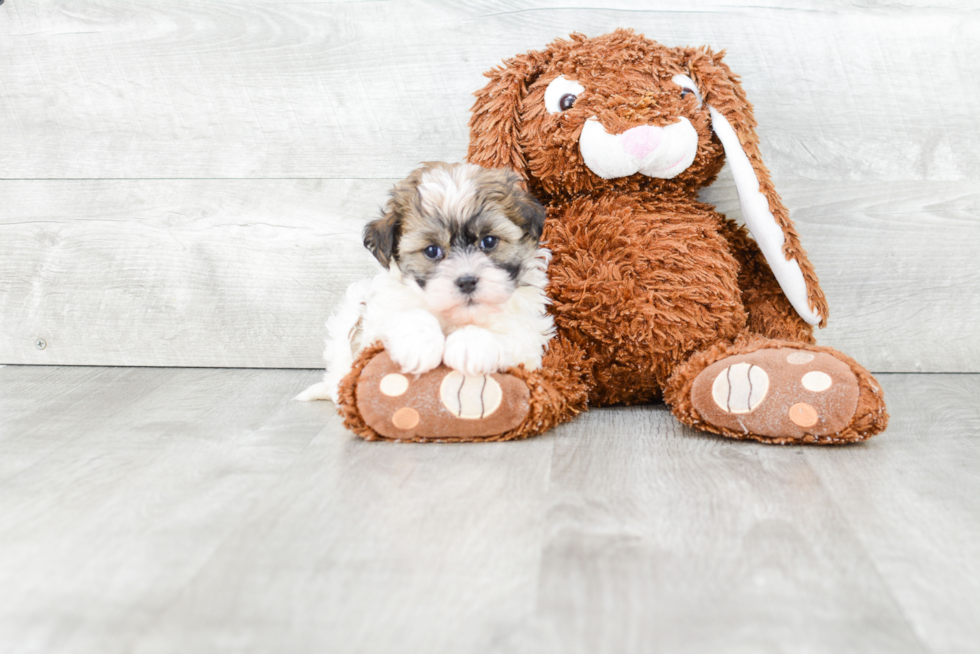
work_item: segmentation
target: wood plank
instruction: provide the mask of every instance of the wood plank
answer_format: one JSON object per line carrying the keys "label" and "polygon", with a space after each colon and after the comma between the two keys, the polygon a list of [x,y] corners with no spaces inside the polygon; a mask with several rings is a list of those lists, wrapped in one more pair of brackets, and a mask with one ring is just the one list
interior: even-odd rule
{"label": "wood plank", "polygon": [[[130,652],[131,646],[210,559],[278,479],[333,417],[331,408],[322,404],[297,408],[289,399],[317,376],[308,371],[127,370],[128,391],[119,389],[119,379],[108,378],[106,370],[7,367],[0,372],[4,402],[35,402],[35,428],[0,434],[0,584],[0,650],[23,652]],[[61,394],[89,393],[89,403],[74,403],[69,411],[49,420],[46,410]],[[19,454],[33,445],[39,445],[45,454],[27,468],[6,453]],[[143,394],[123,407],[114,397],[118,392]]]}
{"label": "wood plank", "polygon": [[[536,612],[495,651],[577,653],[763,651],[843,652],[925,652],[889,588],[875,573],[875,560],[865,551],[807,461],[805,450],[729,441],[683,428],[663,406],[606,409],[589,413],[557,434],[541,581]],[[848,459],[854,450],[837,448],[832,453]]]}
{"label": "wood plank", "polygon": [[[862,445],[833,448],[774,447],[717,438],[682,428],[662,406],[596,410],[544,437],[516,443],[461,445],[368,444],[343,431],[329,403],[292,403],[290,397],[317,377],[314,371],[9,367],[0,368],[0,412],[15,414],[17,427],[0,432],[0,651],[93,653],[326,651],[544,654],[733,651],[971,652],[978,638],[980,559],[980,416],[975,407],[980,375],[885,375],[881,379],[894,414],[890,430]],[[30,467],[17,458],[33,444],[45,450]]]}
{"label": "wood plank", "polygon": [[[976,76],[980,10],[965,2],[879,3],[871,9],[843,0],[833,3],[769,1],[742,8],[738,2],[649,3],[639,12],[626,2],[500,2],[296,3],[261,6],[242,2],[144,3],[132,5],[104,0],[70,4],[26,0],[0,6],[0,136],[5,144],[3,178],[96,177],[338,176],[342,180],[302,183],[228,182],[227,186],[139,183],[38,182],[2,184],[0,267],[0,360],[21,363],[272,366],[318,366],[323,317],[342,288],[373,267],[357,246],[356,230],[381,200],[382,188],[425,158],[459,159],[465,148],[469,93],[483,83],[479,73],[506,57],[576,29],[598,33],[626,24],[670,44],[705,43],[726,47],[756,106],[767,160],[800,226],[833,305],[831,328],[821,338],[877,370],[980,371],[975,335],[977,278],[969,253],[976,245],[977,189],[933,180],[973,180],[979,167],[973,119],[980,105]],[[734,193],[724,184],[707,195],[730,210]],[[317,220],[338,234],[308,233]],[[794,206],[793,185],[808,189]],[[31,345],[46,333],[46,350]]]}
{"label": "wood plank", "polygon": [[172,377],[174,373],[156,369],[65,367],[25,367],[19,366],[0,371],[0,461],[0,484],[36,466],[45,464],[72,439],[69,435],[93,429],[110,417],[125,410]]}
{"label": "wood plank", "polygon": [[540,525],[554,440],[548,439],[474,446],[365,443],[326,429],[251,517],[226,543],[156,624],[139,639],[136,651],[146,653],[198,648],[201,642],[231,643],[242,651],[349,652],[484,652],[533,610],[541,560]]}
{"label": "wood plank", "polygon": [[744,6],[737,2],[648,2],[641,11],[628,2],[430,1],[331,3],[147,2],[23,0],[0,6],[0,141],[4,144],[3,178],[399,177],[420,160],[458,159],[465,152],[470,94],[483,85],[482,73],[502,60],[578,30],[594,36],[626,25],[670,45],[706,44],[728,50],[730,65],[741,75],[761,123],[762,150],[777,179],[797,177],[832,180],[975,180],[980,161],[974,117],[980,112],[980,10],[970,2],[876,3],[872,8],[843,0],[831,3],[775,1]]}
{"label": "wood plank", "polygon": [[[63,446],[43,463],[5,483],[0,499],[0,650],[15,642],[25,651],[143,652],[230,646],[237,651],[478,651],[532,609],[539,562],[539,524],[553,442],[549,439],[471,447],[369,444],[342,430],[329,403],[298,403],[288,399],[316,377],[311,371],[183,370],[163,370],[171,379],[128,410],[79,430],[38,428]],[[1,378],[25,400],[38,393],[32,384],[15,382],[42,369],[8,368]],[[100,404],[77,408],[76,416],[99,415]],[[61,389],[59,378],[50,374],[49,395]],[[96,376],[81,388],[99,389],[103,382]],[[18,439],[19,434],[7,434],[0,444]]]}
{"label": "wood plank", "polygon": [[[875,572],[887,585],[918,637],[932,652],[975,652],[980,634],[980,538],[980,412],[976,409],[980,392],[980,377],[973,375],[935,375],[921,376],[885,375],[882,380],[892,417],[889,429],[880,439],[873,439],[850,456],[838,457],[833,450],[806,450],[805,457],[872,561]],[[943,588],[942,593],[930,593],[930,589]]]}
{"label": "wood plank", "polygon": [[[383,201],[390,182],[347,180],[159,181],[84,181],[4,182],[2,213],[3,255],[0,259],[4,282],[0,289],[1,360],[16,363],[280,367],[322,367],[323,324],[331,305],[349,283],[380,268],[361,244],[360,229]],[[46,341],[43,351],[34,346],[39,337]]]}
{"label": "wood plank", "polygon": [[[322,366],[323,323],[332,305],[351,281],[379,270],[373,259],[360,245],[360,230],[382,203],[393,180],[61,180],[0,182],[0,310],[0,363],[111,365],[185,365],[313,368]],[[822,342],[846,351],[874,371],[980,371],[979,305],[967,299],[980,296],[980,273],[974,259],[980,248],[980,186],[975,182],[825,182],[797,180],[783,183],[779,189],[798,226],[831,303],[830,327],[818,335]],[[740,215],[731,179],[726,173],[703,197],[737,219]],[[39,337],[47,342],[43,351],[34,346]]]}

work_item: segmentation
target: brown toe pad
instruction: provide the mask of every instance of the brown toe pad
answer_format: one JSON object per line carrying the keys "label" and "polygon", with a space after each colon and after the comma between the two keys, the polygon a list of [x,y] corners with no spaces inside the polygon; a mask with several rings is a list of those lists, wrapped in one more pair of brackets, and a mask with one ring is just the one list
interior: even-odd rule
{"label": "brown toe pad", "polygon": [[380,435],[388,439],[421,441],[428,440],[474,440],[498,435],[518,426],[529,412],[529,390],[522,380],[504,373],[476,376],[466,376],[443,365],[422,375],[403,374],[386,352],[380,352],[363,370],[358,380],[356,389],[357,407],[366,423]]}
{"label": "brown toe pad", "polygon": [[792,348],[772,348],[726,357],[705,368],[695,379],[691,392],[692,404],[705,423],[750,435],[803,439],[806,435],[823,436],[838,433],[850,424],[857,409],[859,394],[858,380],[847,364],[828,353]]}

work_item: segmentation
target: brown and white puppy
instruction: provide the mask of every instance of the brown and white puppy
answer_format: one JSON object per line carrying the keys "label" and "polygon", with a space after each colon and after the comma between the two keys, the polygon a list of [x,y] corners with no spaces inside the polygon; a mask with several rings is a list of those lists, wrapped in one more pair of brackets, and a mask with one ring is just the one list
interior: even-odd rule
{"label": "brown and white puppy", "polygon": [[468,375],[488,374],[522,364],[531,369],[539,368],[545,347],[555,328],[546,308],[546,270],[551,252],[538,246],[546,214],[540,203],[523,189],[518,176],[509,170],[482,168],[472,164],[427,163],[396,184],[380,218],[366,225],[363,243],[386,269],[371,279],[354,283],[328,322],[325,381],[306,390],[297,399],[336,399],[337,384],[349,371],[354,358],[362,348],[380,340],[405,373],[421,374],[442,364]]}

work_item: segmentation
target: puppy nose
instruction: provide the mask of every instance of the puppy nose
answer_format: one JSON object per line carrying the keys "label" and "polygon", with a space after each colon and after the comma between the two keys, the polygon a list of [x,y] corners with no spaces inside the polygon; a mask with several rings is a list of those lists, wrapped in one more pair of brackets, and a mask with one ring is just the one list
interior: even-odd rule
{"label": "puppy nose", "polygon": [[661,141],[664,128],[647,125],[642,125],[626,131],[620,135],[622,144],[624,150],[636,159],[640,160],[644,159],[647,155],[657,149]]}
{"label": "puppy nose", "polygon": [[475,289],[478,283],[478,278],[474,276],[465,276],[457,279],[455,283],[462,293],[471,294]]}

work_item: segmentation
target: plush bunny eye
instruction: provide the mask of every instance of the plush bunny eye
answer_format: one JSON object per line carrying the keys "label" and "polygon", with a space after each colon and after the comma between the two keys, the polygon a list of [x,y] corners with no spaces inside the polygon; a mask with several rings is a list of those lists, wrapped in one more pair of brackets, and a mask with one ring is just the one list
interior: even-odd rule
{"label": "plush bunny eye", "polygon": [[692,94],[697,98],[699,108],[702,102],[702,98],[696,85],[691,78],[686,75],[675,75],[671,81],[681,87],[681,99],[685,98]]}
{"label": "plush bunny eye", "polygon": [[441,258],[443,254],[442,248],[438,246],[434,245],[429,245],[422,251],[425,257],[431,260],[437,260]]}
{"label": "plush bunny eye", "polygon": [[552,114],[557,114],[571,108],[579,95],[585,91],[584,87],[576,81],[560,76],[550,82],[545,92],[545,103],[547,111]]}

